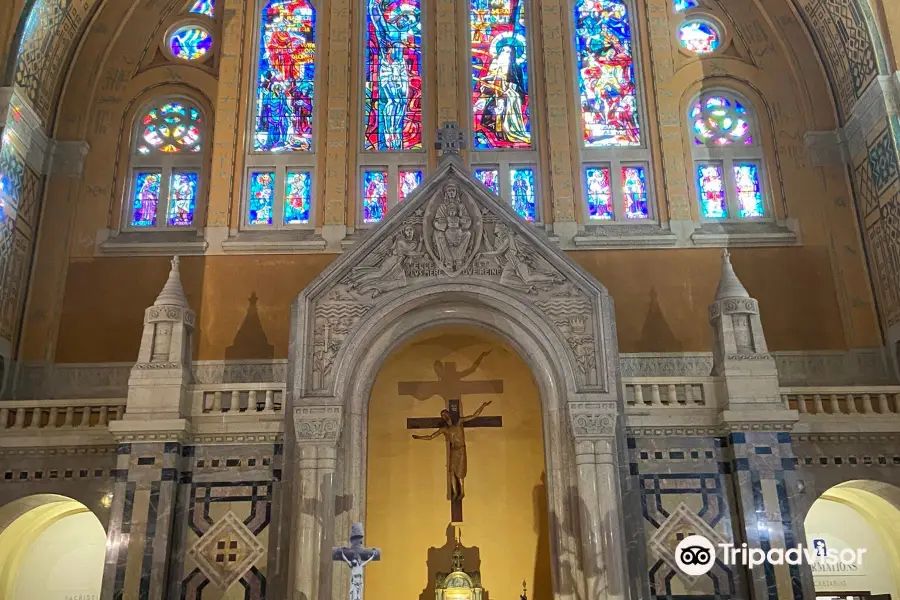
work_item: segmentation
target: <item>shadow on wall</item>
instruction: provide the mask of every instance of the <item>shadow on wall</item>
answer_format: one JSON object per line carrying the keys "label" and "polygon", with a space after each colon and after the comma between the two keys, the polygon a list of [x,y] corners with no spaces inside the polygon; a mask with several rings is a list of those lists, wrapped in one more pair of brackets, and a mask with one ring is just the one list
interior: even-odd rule
{"label": "shadow on wall", "polygon": [[270,344],[260,319],[258,309],[258,296],[254,290],[248,299],[249,305],[244,319],[231,345],[225,349],[225,360],[253,360],[274,359],[274,346]]}
{"label": "shadow on wall", "polygon": [[666,348],[673,352],[683,351],[684,345],[676,336],[669,325],[662,311],[658,298],[658,294],[654,286],[650,292],[650,303],[639,343],[639,348]]}
{"label": "shadow on wall", "polygon": [[535,554],[535,564],[532,589],[528,591],[531,597],[537,600],[553,597],[550,569],[551,562],[548,515],[546,480],[546,473],[541,473],[541,483],[533,489],[533,499],[534,515],[533,520],[535,531],[537,535],[537,548]]}
{"label": "shadow on wall", "polygon": [[[446,541],[444,545],[438,548],[432,547],[428,549],[426,564],[428,572],[428,582],[418,600],[431,600],[435,598],[437,572],[447,573],[451,571],[453,555],[456,548],[455,531],[454,525],[448,524],[446,531]],[[462,552],[464,570],[470,573],[480,570],[480,549],[476,547],[466,547],[460,542],[459,547]],[[489,600],[489,590],[485,589],[483,593],[483,600]]]}

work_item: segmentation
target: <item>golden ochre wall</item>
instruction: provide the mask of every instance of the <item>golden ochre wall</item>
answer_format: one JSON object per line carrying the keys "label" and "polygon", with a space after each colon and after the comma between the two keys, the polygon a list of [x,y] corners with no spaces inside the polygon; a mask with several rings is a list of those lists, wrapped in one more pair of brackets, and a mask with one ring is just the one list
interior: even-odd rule
{"label": "golden ochre wall", "polygon": [[[296,295],[334,259],[335,255],[271,255],[255,256],[183,257],[181,265],[182,279],[189,302],[198,315],[198,331],[194,341],[195,357],[202,360],[286,358],[289,338],[289,308]],[[712,301],[719,278],[721,259],[719,249],[639,250],[572,252],[568,254],[607,287],[615,302],[620,352],[668,352],[711,351],[706,307]],[[856,332],[844,332],[826,250],[810,248],[733,249],[732,263],[750,293],[760,301],[763,324],[771,350],[816,350],[879,345],[877,326],[870,312],[860,310],[861,315],[869,315],[868,326]],[[144,309],[152,303],[166,279],[170,264],[165,257],[80,259],[70,262],[56,350],[51,358],[59,362],[134,361],[138,353]],[[24,359],[40,360],[54,336],[48,321],[37,315],[27,324]]]}
{"label": "golden ochre wall", "polygon": [[[519,356],[501,342],[462,328],[429,331],[391,355],[375,380],[368,412],[368,439],[366,539],[382,549],[382,561],[366,569],[366,595],[371,597],[417,599],[428,587],[436,570],[449,570],[450,564],[427,565],[430,548],[448,548],[447,529],[450,519],[450,505],[446,497],[446,444],[441,440],[413,440],[405,425],[408,417],[436,417],[445,404],[438,396],[425,401],[397,395],[398,381],[435,379],[433,361],[456,361],[458,370],[468,367],[481,352],[491,350],[476,373],[467,379],[503,379],[505,391],[500,395],[475,395],[464,397],[464,413],[471,414],[485,400],[493,401],[483,414],[503,416],[503,428],[471,429],[466,433],[468,464],[462,545],[479,548],[483,583],[491,598],[518,598],[524,578],[532,598],[550,595],[550,567],[540,398],[530,371]],[[427,592],[422,600],[433,600]],[[478,565],[465,563],[470,570]]]}

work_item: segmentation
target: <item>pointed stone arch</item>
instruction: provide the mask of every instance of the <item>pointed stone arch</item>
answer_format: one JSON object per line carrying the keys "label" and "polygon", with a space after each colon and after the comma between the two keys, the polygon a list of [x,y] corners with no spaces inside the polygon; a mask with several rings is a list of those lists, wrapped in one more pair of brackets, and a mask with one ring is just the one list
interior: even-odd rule
{"label": "pointed stone arch", "polygon": [[[353,522],[365,520],[366,442],[368,397],[378,369],[394,349],[412,336],[438,325],[463,324],[492,331],[518,351],[534,375],[541,396],[549,511],[553,538],[572,542],[551,544],[552,561],[573,572],[554,576],[554,598],[578,595],[561,581],[580,581],[582,586],[611,594],[627,586],[621,490],[622,413],[613,307],[606,289],[561,252],[546,235],[518,218],[511,208],[476,181],[456,157],[450,157],[419,189],[351,250],[339,258],[301,293],[293,305],[288,380],[288,410],[294,425],[286,428],[287,461],[296,465],[292,573],[293,588],[308,598],[323,597],[320,585],[329,585],[331,568],[314,546],[314,539],[332,540]],[[335,515],[327,490],[345,502]],[[309,506],[318,506],[321,513],[310,519]],[[339,577],[332,584],[345,594]]]}

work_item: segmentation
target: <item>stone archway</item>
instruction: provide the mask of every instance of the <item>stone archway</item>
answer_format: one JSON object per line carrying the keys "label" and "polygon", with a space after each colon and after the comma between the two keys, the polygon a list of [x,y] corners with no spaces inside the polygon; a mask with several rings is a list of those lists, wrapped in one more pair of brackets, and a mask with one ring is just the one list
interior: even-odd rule
{"label": "stone archway", "polygon": [[[844,585],[833,592],[863,591],[894,596],[900,591],[900,488],[887,483],[871,480],[850,480],[836,485],[824,491],[811,505],[806,514],[804,526],[807,536],[807,544],[813,545],[817,538],[826,541],[829,553],[834,553],[846,547],[850,549],[863,548],[866,552],[857,571],[830,573],[813,571],[817,594],[828,593],[832,585]],[[831,548],[833,539],[839,547]]]}
{"label": "stone archway", "polygon": [[58,594],[99,600],[106,545],[106,532],[99,519],[87,506],[69,497],[52,494],[38,494],[19,499],[0,507],[0,596],[10,600],[39,599]]}
{"label": "stone archway", "polygon": [[[294,462],[292,531],[285,534],[294,549],[289,571],[295,598],[338,598],[346,595],[346,578],[332,576],[327,551],[336,540],[345,540],[350,523],[365,520],[366,430],[368,400],[375,374],[388,355],[405,340],[434,325],[466,325],[484,329],[501,337],[525,359],[539,387],[543,418],[549,511],[556,527],[551,529],[551,556],[554,566],[554,598],[629,598],[622,512],[621,454],[624,448],[612,302],[603,287],[474,180],[456,158],[447,158],[435,174],[352,251],[346,253],[303,292],[293,306],[291,352],[288,377],[288,403],[294,426],[286,428],[287,463]],[[458,215],[461,230],[449,236],[443,230]]]}

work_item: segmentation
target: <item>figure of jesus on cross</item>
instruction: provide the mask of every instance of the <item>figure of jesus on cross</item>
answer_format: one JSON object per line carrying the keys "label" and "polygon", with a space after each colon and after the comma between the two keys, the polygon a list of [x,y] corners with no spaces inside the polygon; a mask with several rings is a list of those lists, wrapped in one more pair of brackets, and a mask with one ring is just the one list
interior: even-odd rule
{"label": "figure of jesus on cross", "polygon": [[447,463],[448,495],[451,502],[451,522],[462,522],[462,500],[464,496],[464,480],[467,473],[467,458],[465,436],[465,429],[481,427],[502,427],[502,417],[480,417],[482,412],[491,402],[484,402],[472,415],[462,416],[461,399],[462,394],[485,393],[503,393],[503,380],[462,381],[468,376],[475,372],[490,351],[482,353],[468,369],[457,370],[455,363],[436,361],[434,367],[438,381],[399,382],[398,393],[413,396],[420,400],[426,400],[435,395],[443,397],[448,407],[440,412],[440,418],[407,418],[407,429],[437,429],[429,435],[413,435],[414,439],[431,440],[442,434],[447,442],[448,459]]}

